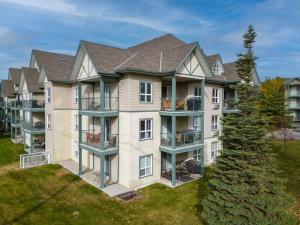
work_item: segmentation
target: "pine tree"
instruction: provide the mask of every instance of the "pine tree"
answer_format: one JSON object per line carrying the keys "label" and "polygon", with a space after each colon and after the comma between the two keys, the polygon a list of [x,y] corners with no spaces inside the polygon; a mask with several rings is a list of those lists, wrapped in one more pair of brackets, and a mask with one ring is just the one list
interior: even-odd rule
{"label": "pine tree", "polygon": [[229,114],[223,118],[223,133],[222,137],[223,149],[213,168],[212,176],[209,182],[210,193],[202,200],[203,208],[202,216],[209,225],[282,225],[293,224],[293,219],[286,213],[286,209],[291,205],[292,201],[290,196],[284,192],[283,180],[279,177],[279,173],[275,167],[274,158],[266,139],[266,133],[265,124],[259,114],[257,109],[258,99],[257,89],[252,82],[252,72],[255,66],[255,62],[256,58],[253,51],[253,45],[255,41],[256,34],[252,26],[249,26],[248,31],[243,35],[246,52],[238,55],[238,59],[236,65],[238,73],[243,82],[236,86],[239,100],[237,106],[239,110],[239,114]]}

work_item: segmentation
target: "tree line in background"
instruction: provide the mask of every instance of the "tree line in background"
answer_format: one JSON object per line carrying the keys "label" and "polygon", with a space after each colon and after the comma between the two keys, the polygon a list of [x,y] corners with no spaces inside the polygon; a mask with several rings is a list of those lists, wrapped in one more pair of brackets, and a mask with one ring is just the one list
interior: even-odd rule
{"label": "tree line in background", "polygon": [[244,43],[245,53],[239,54],[236,64],[239,76],[244,81],[235,86],[239,99],[237,106],[239,113],[226,115],[222,120],[223,126],[223,133],[221,139],[223,144],[223,148],[213,167],[211,178],[209,182],[209,193],[202,202],[203,206],[202,216],[208,224],[213,225],[283,225],[295,224],[294,220],[286,211],[292,204],[292,199],[284,190],[284,180],[280,178],[279,173],[275,165],[275,159],[267,136],[267,132],[274,131],[282,126],[280,121],[286,119],[286,114],[284,104],[284,88],[282,79],[267,80],[261,87],[261,91],[253,85],[252,78],[252,72],[255,66],[255,62],[256,58],[253,50],[253,45],[255,42],[256,34],[252,26],[249,26],[248,31],[243,35]]}

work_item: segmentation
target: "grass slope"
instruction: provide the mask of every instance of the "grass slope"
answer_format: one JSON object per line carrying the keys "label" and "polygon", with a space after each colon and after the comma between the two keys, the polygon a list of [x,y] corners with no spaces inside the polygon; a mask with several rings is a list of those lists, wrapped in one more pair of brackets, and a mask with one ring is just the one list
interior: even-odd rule
{"label": "grass slope", "polygon": [[25,153],[23,144],[12,144],[10,137],[4,136],[0,136],[0,166],[6,165],[17,161],[19,160],[19,155]]}
{"label": "grass slope", "polygon": [[[207,180],[207,176],[199,181],[192,182],[174,189],[158,184],[152,185],[139,191],[138,197],[136,200],[126,203],[110,198],[99,190],[87,184],[79,178],[71,174],[61,167],[57,165],[49,165],[23,170],[8,165],[0,166],[0,225],[7,225],[11,224],[18,225],[66,225],[70,224],[74,225],[123,224],[204,224],[199,216],[201,211],[201,200],[206,193]],[[299,192],[300,156],[300,142],[290,142],[287,152],[282,151],[280,142],[275,142],[275,150],[278,154],[278,164],[288,178],[287,189],[297,200],[292,212],[295,214],[300,210],[299,204],[300,200]]]}

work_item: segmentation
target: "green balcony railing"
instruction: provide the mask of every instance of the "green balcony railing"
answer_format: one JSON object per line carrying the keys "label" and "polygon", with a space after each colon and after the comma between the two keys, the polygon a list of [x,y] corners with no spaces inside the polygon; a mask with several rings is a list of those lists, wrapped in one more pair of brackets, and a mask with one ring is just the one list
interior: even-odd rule
{"label": "green balcony railing", "polygon": [[10,107],[15,108],[22,108],[22,101],[14,101],[13,103],[12,101],[12,106]]}
{"label": "green balcony railing", "polygon": [[103,110],[106,111],[117,111],[119,108],[119,101],[118,97],[105,97],[103,103],[101,103],[101,98],[99,97],[82,97],[81,100],[81,110],[86,111],[100,111],[101,109],[101,104],[103,104],[104,105]]}
{"label": "green balcony railing", "polygon": [[[176,147],[198,144],[202,143],[202,133],[201,131],[189,130],[181,130],[183,131],[178,131],[177,130],[175,140],[176,138]],[[161,133],[161,145],[164,146],[171,147],[172,145],[172,134],[170,133]]]}
{"label": "green balcony railing", "polygon": [[224,99],[223,102],[223,111],[233,111],[237,110],[236,104],[236,100],[234,99]]}
{"label": "green balcony railing", "polygon": [[45,108],[45,101],[43,100],[36,100],[33,99],[29,100],[24,100],[23,103],[23,108],[34,109],[32,108],[36,109],[40,109]]}
{"label": "green balcony railing", "polygon": [[[101,135],[100,133],[96,133],[91,130],[83,130],[82,133],[82,141],[81,143],[92,147],[99,148],[101,147]],[[115,148],[113,147],[118,147],[118,134],[108,134],[110,135],[105,135],[104,140],[104,149]]]}
{"label": "green balcony railing", "polygon": [[[188,97],[186,98],[176,98],[176,111],[203,111],[202,108],[202,98],[200,97]],[[172,110],[172,99],[168,98],[161,98],[161,110],[164,111],[168,111]]]}

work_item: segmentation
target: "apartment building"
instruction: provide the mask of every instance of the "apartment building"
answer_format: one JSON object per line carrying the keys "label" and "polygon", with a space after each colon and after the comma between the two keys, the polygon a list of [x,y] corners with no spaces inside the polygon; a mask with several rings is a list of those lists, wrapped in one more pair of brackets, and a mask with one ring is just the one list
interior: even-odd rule
{"label": "apartment building", "polygon": [[37,69],[26,67],[22,67],[22,71],[20,83],[20,87],[18,93],[22,95],[23,103],[23,124],[23,138],[25,151],[29,153],[34,153],[43,151],[45,147],[45,125],[44,106],[45,108],[44,99],[44,92],[41,86],[38,82],[39,77],[39,73]]}
{"label": "apartment building", "polygon": [[297,77],[293,78],[285,78],[284,82],[285,86],[285,91],[286,103],[288,112],[292,115],[292,126],[297,129],[300,129],[300,77]]}
{"label": "apartment building", "polygon": [[[104,190],[117,184],[127,190],[140,188],[158,181],[173,187],[200,177],[204,174],[204,167],[213,163],[223,146],[218,137],[222,134],[221,119],[229,113],[238,113],[236,106],[237,96],[233,87],[240,82],[234,63],[223,63],[220,54],[206,56],[198,43],[186,43],[171,34],[168,34],[128,48],[120,48],[84,41],[80,41],[75,58],[69,55],[33,50],[30,62],[30,68],[22,68],[19,91],[23,99],[23,122],[24,142],[29,153],[35,152],[36,146],[43,147],[51,156],[51,162],[59,163]],[[253,70],[253,82],[258,85],[259,81],[257,73]]]}
{"label": "apartment building", "polygon": [[23,141],[22,130],[22,97],[18,92],[20,82],[21,74],[21,69],[15,68],[9,68],[8,77],[8,79],[12,81],[13,86],[15,95],[15,99],[11,103],[11,138],[12,142],[16,143],[20,143]]}
{"label": "apartment building", "polygon": [[2,82],[1,95],[3,100],[1,104],[1,107],[4,114],[1,121],[4,133],[9,134],[11,133],[11,107],[12,103],[15,99],[15,93],[13,84],[11,80],[2,80]]}

